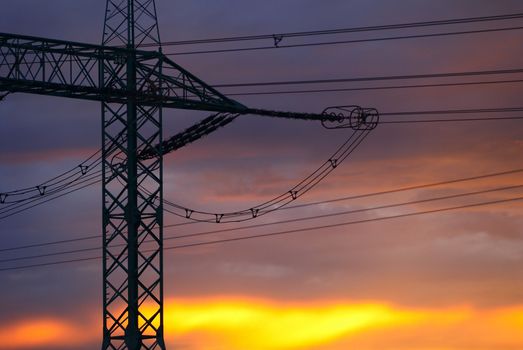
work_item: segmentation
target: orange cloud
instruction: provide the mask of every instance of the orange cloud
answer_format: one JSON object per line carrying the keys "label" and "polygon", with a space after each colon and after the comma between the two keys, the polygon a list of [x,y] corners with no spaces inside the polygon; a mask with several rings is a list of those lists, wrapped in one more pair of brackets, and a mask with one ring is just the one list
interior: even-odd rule
{"label": "orange cloud", "polygon": [[36,318],[19,322],[9,326],[2,326],[0,329],[0,342],[3,349],[36,349],[42,347],[65,347],[83,344],[92,340],[94,333],[93,327],[82,327],[78,325],[74,325],[64,320],[53,318]]}

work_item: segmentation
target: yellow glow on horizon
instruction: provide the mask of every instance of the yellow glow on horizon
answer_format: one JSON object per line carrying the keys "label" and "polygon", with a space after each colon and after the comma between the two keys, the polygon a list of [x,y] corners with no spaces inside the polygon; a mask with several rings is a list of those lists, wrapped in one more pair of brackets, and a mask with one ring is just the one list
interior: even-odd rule
{"label": "yellow glow on horizon", "polygon": [[[328,343],[373,329],[392,328],[415,324],[426,320],[428,314],[423,311],[413,311],[397,309],[382,303],[329,303],[292,305],[255,300],[248,301],[242,300],[225,299],[226,300],[192,301],[167,301],[165,312],[165,329],[167,337],[175,339],[181,336],[195,333],[219,340],[224,349],[272,350],[281,349],[304,349]],[[461,320],[469,315],[466,310],[454,310],[431,315],[431,321],[446,324]],[[223,349],[215,345],[214,349]]]}

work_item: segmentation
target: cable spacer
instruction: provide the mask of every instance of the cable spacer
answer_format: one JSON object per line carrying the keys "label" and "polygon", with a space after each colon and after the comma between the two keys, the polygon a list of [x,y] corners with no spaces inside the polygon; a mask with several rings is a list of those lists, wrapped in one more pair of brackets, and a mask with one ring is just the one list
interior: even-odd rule
{"label": "cable spacer", "polygon": [[194,211],[189,209],[185,209],[186,214],[186,218],[189,219],[190,219],[192,214],[193,214]]}
{"label": "cable spacer", "polygon": [[36,189],[40,192],[38,193],[42,196],[45,195],[45,191],[47,187],[48,186],[42,185],[38,185],[37,187],[36,185]]}
{"label": "cable spacer", "polygon": [[259,212],[259,208],[251,208],[250,210],[252,214],[252,217],[255,218],[258,216]]}
{"label": "cable spacer", "polygon": [[338,159],[331,159],[333,158],[329,159],[329,161],[333,169],[335,169],[338,165]]}
{"label": "cable spacer", "polygon": [[272,35],[274,42],[274,47],[279,47],[279,43],[283,40],[284,36],[285,35],[279,34],[273,34],[273,37]]}
{"label": "cable spacer", "polygon": [[8,196],[8,194],[4,193],[0,193],[0,204],[4,204],[6,200],[6,199]]}
{"label": "cable spacer", "polygon": [[220,223],[222,219],[224,216],[224,214],[215,214],[216,219],[216,223]]}
{"label": "cable spacer", "polygon": [[298,196],[298,191],[290,190],[289,193],[290,193],[293,200],[296,200]]}
{"label": "cable spacer", "polygon": [[81,174],[84,175],[86,174],[89,168],[89,166],[80,164],[79,166],[81,171]]}

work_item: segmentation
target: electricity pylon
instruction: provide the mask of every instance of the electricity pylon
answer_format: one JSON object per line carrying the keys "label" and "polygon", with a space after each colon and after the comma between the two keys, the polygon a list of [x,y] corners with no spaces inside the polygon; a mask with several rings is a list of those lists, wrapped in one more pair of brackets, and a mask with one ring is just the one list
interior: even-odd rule
{"label": "electricity pylon", "polygon": [[[161,45],[154,0],[107,0],[103,40],[102,45],[96,45],[11,34],[0,33],[0,92],[19,92],[100,101],[102,105],[103,215],[103,333],[102,349],[165,349],[163,334],[163,216],[162,159],[164,154],[232,122],[238,115],[251,114],[319,121],[332,124],[331,127],[367,130],[377,126],[377,111],[355,107],[333,109],[321,114],[284,112],[249,108],[223,95],[172,61],[160,51],[142,51],[139,46],[147,42]],[[172,108],[211,111],[214,113],[174,140],[162,141],[162,108]]]}

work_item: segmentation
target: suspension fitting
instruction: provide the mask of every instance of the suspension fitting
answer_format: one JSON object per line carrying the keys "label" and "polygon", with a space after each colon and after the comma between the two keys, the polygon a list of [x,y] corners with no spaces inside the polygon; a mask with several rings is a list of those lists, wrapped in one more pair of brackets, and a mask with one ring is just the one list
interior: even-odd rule
{"label": "suspension fitting", "polygon": [[322,126],[328,129],[350,128],[354,130],[372,130],[379,124],[379,114],[376,108],[364,108],[354,105],[350,105],[348,106],[335,106],[327,108],[321,113],[327,117],[322,122]]}

